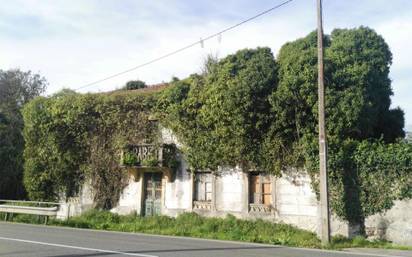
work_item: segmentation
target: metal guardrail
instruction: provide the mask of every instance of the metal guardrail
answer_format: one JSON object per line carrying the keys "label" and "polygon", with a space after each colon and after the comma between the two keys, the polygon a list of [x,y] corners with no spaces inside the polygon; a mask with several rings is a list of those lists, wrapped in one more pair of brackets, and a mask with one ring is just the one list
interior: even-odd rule
{"label": "metal guardrail", "polygon": [[36,201],[32,201],[16,200],[12,200],[0,199],[0,204],[1,202],[16,203],[22,203],[35,204],[39,204],[56,205],[60,205],[63,203],[53,202],[48,202]]}
{"label": "metal guardrail", "polygon": [[[37,215],[40,219],[40,215],[45,217],[45,225],[47,222],[49,217],[56,216],[61,204],[62,203],[48,202],[31,201],[11,200],[4,200],[0,199],[0,212],[6,213],[4,220],[7,221],[9,216],[8,214],[28,214]],[[41,207],[41,205],[48,205],[48,207]],[[26,203],[28,205],[22,205]],[[36,204],[38,206],[32,206]]]}

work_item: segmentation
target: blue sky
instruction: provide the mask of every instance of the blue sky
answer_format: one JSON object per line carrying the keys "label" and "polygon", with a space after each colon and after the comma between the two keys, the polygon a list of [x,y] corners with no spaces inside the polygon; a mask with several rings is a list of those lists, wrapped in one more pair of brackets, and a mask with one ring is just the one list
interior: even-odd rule
{"label": "blue sky", "polygon": [[[68,1],[58,0],[16,0],[2,2],[0,9],[0,46],[1,52],[0,69],[19,68],[39,72],[47,78],[50,83],[47,94],[53,93],[64,87],[75,88],[142,63],[232,25],[259,12],[282,2],[281,0],[226,0],[191,1],[165,0],[147,1],[125,0],[121,1],[75,0]],[[316,27],[315,0],[295,0],[289,4],[267,15],[223,35],[220,41],[216,39],[205,42],[204,47],[199,46],[157,63],[83,90],[92,92],[109,90],[120,87],[127,81],[133,79],[140,79],[154,84],[164,81],[169,81],[172,76],[184,77],[199,70],[206,55],[212,53],[221,57],[246,47],[270,46],[275,54],[284,43],[306,35]],[[329,33],[334,28],[349,28],[365,25],[374,29],[385,38],[393,54],[393,63],[390,75],[394,92],[393,106],[400,106],[406,112],[406,123],[412,131],[412,82],[412,49],[409,44],[412,40],[412,0],[348,0],[344,1],[324,0],[324,22],[325,32]]]}

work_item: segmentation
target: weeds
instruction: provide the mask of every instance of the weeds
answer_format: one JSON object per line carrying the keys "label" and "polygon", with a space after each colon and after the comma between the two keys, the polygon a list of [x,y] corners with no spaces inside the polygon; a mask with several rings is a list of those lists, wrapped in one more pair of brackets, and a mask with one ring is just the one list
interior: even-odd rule
{"label": "weeds", "polygon": [[[105,211],[92,210],[77,217],[73,217],[68,220],[64,220],[51,219],[48,224],[52,225],[104,230],[130,232],[193,237],[213,239],[230,240],[263,243],[298,247],[321,248],[321,244],[315,233],[299,229],[291,225],[283,224],[279,224],[259,219],[257,220],[244,220],[238,219],[232,215],[228,215],[224,218],[206,218],[194,213],[184,213],[175,218],[164,216],[143,217],[133,214],[124,216]],[[368,247],[402,249],[406,250],[412,248],[394,245],[387,241],[369,241],[362,237],[356,237],[351,239],[341,236],[332,237],[332,243],[326,248],[331,249],[338,249],[356,247]],[[11,221],[38,224],[43,223],[34,216],[26,215],[15,215]]]}

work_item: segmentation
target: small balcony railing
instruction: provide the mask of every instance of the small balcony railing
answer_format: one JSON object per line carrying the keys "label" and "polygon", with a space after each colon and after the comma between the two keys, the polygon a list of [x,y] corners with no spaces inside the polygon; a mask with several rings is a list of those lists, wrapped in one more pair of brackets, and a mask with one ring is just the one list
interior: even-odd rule
{"label": "small balcony railing", "polygon": [[136,167],[162,167],[163,161],[164,145],[144,144],[139,144],[137,145],[129,145],[124,148],[121,152],[120,161],[121,166]]}

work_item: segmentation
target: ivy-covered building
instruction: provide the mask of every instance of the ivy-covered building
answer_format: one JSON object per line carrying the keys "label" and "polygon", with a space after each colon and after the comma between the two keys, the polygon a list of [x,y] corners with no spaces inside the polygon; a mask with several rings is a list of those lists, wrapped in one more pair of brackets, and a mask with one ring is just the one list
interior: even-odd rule
{"label": "ivy-covered building", "polygon": [[[104,208],[120,214],[157,215],[175,216],[185,212],[195,212],[205,216],[222,217],[229,214],[246,219],[260,218],[277,222],[282,222],[319,233],[319,204],[313,185],[313,178],[302,168],[291,168],[278,174],[244,165],[217,165],[216,169],[196,167],[189,162],[187,146],[181,143],[174,131],[164,126],[153,110],[153,103],[158,101],[167,85],[156,88],[126,92],[114,92],[106,94],[76,94],[68,92],[48,98],[37,98],[24,109],[26,146],[25,155],[25,183],[31,198],[46,200],[59,200],[64,203],[58,215],[62,218],[78,215],[92,208]],[[366,232],[371,236],[389,239],[399,243],[410,243],[411,238],[403,235],[408,235],[412,206],[412,201],[399,201],[385,214],[377,214],[365,220]],[[332,218],[332,233],[352,236],[358,232],[359,226],[344,220],[333,213]]]}
{"label": "ivy-covered building", "polygon": [[[311,33],[307,37],[285,44],[275,58],[269,48],[245,49],[219,60],[209,58],[201,74],[194,74],[182,80],[174,79],[171,83],[135,90],[120,90],[106,93],[86,94],[64,91],[50,97],[39,97],[27,104],[23,109],[25,146],[24,183],[29,197],[35,200],[60,200],[69,204],[63,213],[77,215],[90,208],[100,208],[123,214],[135,212],[141,215],[175,215],[191,211],[210,216],[223,216],[229,213],[242,218],[260,218],[293,224],[301,228],[319,231],[319,206],[317,198],[318,178],[317,84],[316,33]],[[404,114],[400,108],[391,108],[391,81],[388,76],[392,56],[385,40],[370,28],[361,27],[354,29],[337,29],[325,37],[325,77],[328,82],[326,96],[330,206],[332,211],[332,232],[350,236],[358,230],[372,236],[412,244],[412,186],[412,145],[404,143]],[[136,87],[144,87],[141,82]]]}
{"label": "ivy-covered building", "polygon": [[[127,182],[121,193],[118,202],[110,211],[120,214],[136,213],[143,216],[158,215],[176,216],[185,212],[195,212],[202,215],[212,217],[223,217],[229,214],[245,219],[254,219],[258,218],[295,225],[300,228],[320,233],[320,222],[319,217],[320,207],[315,192],[312,188],[310,176],[303,170],[290,170],[281,177],[258,171],[244,170],[240,167],[220,167],[216,170],[195,170],[190,167],[180,149],[182,146],[170,130],[163,128],[161,132],[161,143],[157,145],[145,144],[130,145],[123,151],[119,157],[120,166],[128,173]],[[385,214],[374,215],[366,220],[366,233],[375,238],[383,238],[404,244],[409,244],[411,238],[407,236],[409,222],[407,217],[412,217],[412,201],[398,201],[392,209]],[[71,217],[95,207],[93,191],[90,181],[86,181],[77,197],[68,198],[66,208],[70,205],[69,210],[63,208],[61,213],[68,213]],[[339,234],[347,236],[354,236],[360,231],[358,226],[340,219],[335,215],[331,216],[331,231],[334,235]],[[398,226],[404,224],[405,228]]]}
{"label": "ivy-covered building", "polygon": [[[186,212],[194,212],[207,216],[225,217],[228,213],[241,218],[261,218],[279,222],[289,223],[308,230],[315,231],[319,230],[319,205],[315,192],[311,189],[310,178],[307,173],[301,170],[292,170],[280,178],[258,170],[254,171],[244,170],[240,167],[220,167],[216,170],[200,170],[194,169],[187,163],[181,150],[182,146],[170,130],[163,128],[161,132],[160,143],[156,145],[150,144],[144,144],[128,145],[119,157],[119,163],[128,175],[128,181],[120,195],[117,205],[110,210],[120,214],[129,214],[135,212],[140,215],[167,215],[174,216]],[[95,206],[92,186],[86,181],[78,197],[70,198],[69,201],[74,201],[71,210],[71,215],[76,215]],[[355,232],[347,223],[334,218],[332,223],[333,233],[348,235]]]}

